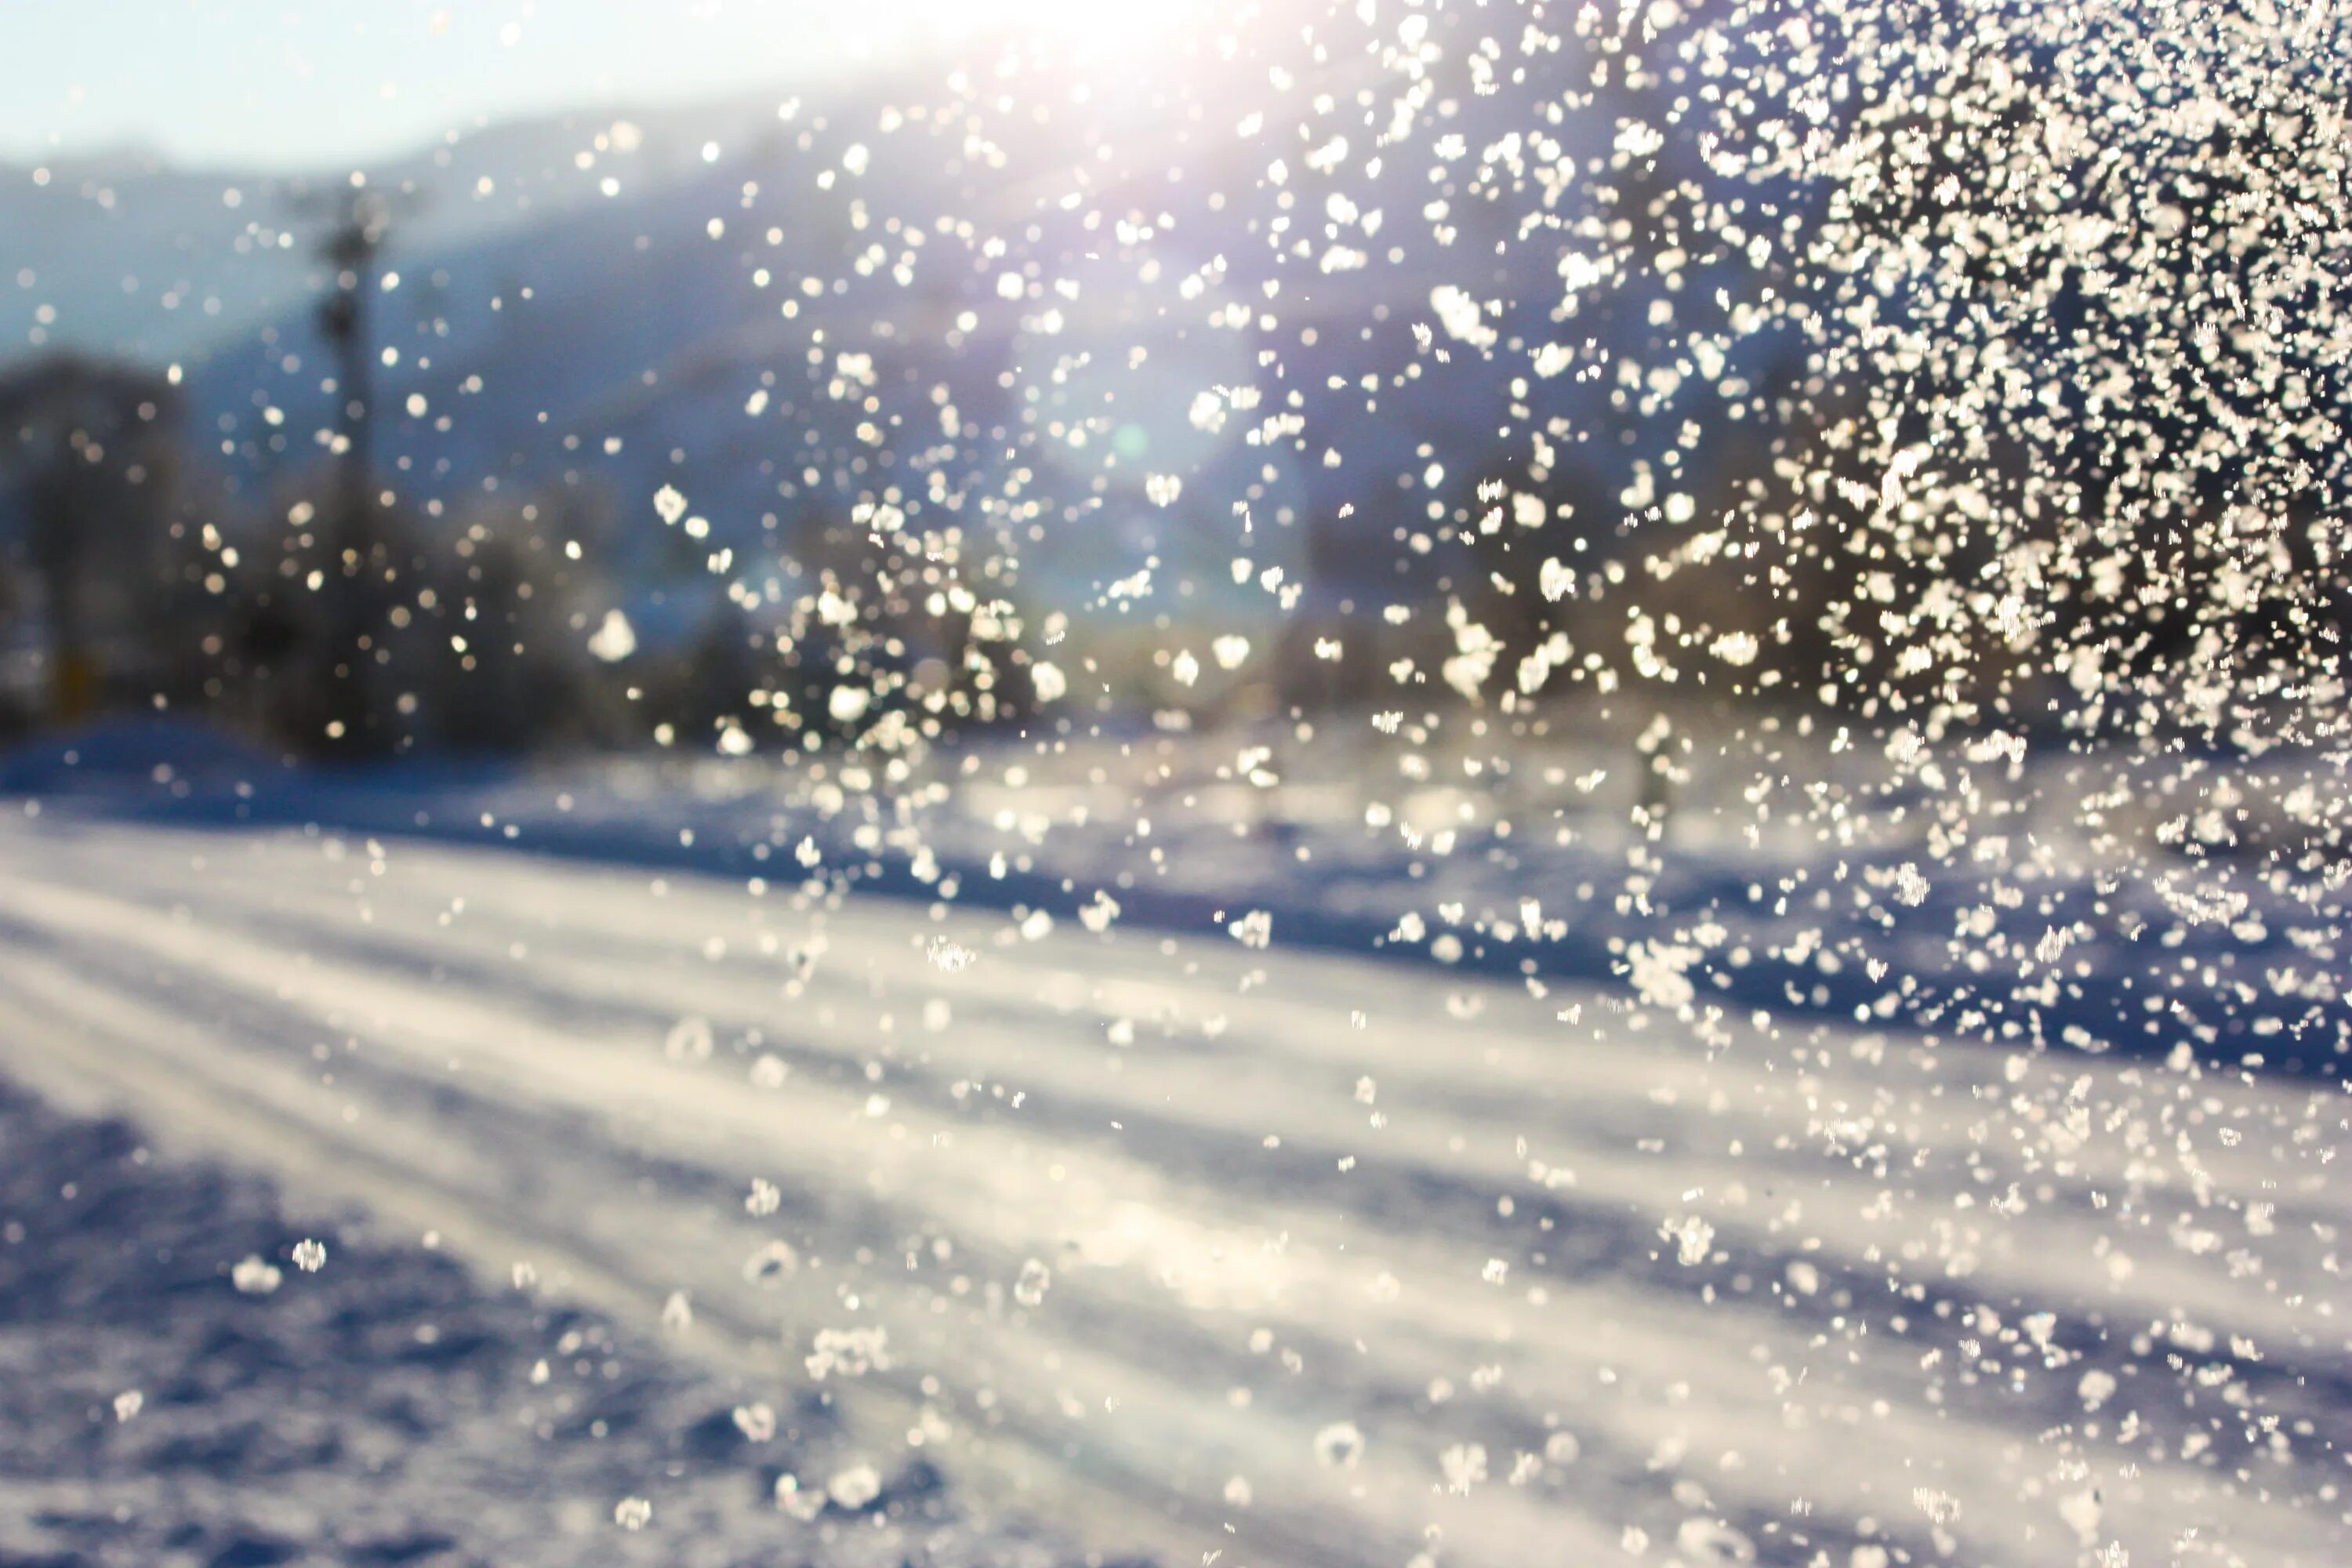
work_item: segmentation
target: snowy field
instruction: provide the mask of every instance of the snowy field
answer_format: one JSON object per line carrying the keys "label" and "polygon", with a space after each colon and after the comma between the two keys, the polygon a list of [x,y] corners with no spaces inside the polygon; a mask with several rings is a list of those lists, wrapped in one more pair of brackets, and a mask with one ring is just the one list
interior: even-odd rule
{"label": "snowy field", "polygon": [[[256,1568],[283,1563],[403,1564],[731,1563],[797,1559],[856,1563],[1054,1563],[1008,1521],[973,1521],[918,1467],[896,1475],[860,1516],[786,1520],[767,1500],[775,1474],[832,1451],[839,1434],[820,1410],[789,1412],[774,1443],[743,1444],[729,1414],[742,1392],[649,1343],[652,1337],[555,1300],[487,1289],[445,1252],[375,1228],[361,1215],[293,1214],[265,1180],[161,1156],[123,1123],[68,1118],[11,1088],[0,1093],[0,1561],[13,1568],[184,1563]],[[660,1476],[665,1530],[624,1536],[613,1528],[614,1500]],[[305,1239],[327,1250],[317,1273],[293,1261]]]}
{"label": "snowy field", "polygon": [[[2343,1101],[2331,1084],[2080,1055],[1932,1046],[1905,1032],[1726,1016],[1698,1035],[1605,975],[1535,988],[1460,971],[1067,919],[1024,934],[1013,915],[698,873],[298,828],[139,826],[60,805],[0,826],[0,1070],[67,1114],[122,1113],[163,1162],[221,1162],[274,1184],[292,1218],[175,1219],[180,1286],[125,1318],[113,1278],[113,1342],[187,1335],[186,1321],[263,1310],[283,1355],[336,1380],[316,1311],[276,1305],[365,1269],[384,1334],[467,1310],[516,1348],[562,1310],[596,1314],[676,1399],[638,1398],[635,1437],[584,1458],[410,1477],[383,1506],[431,1494],[455,1550],[507,1562],[843,1560],[808,1532],[875,1520],[898,1553],[1259,1564],[1592,1563],[2327,1564],[2352,1552],[2343,1487],[2352,1399],[2341,1282]],[[29,1474],[13,1464],[1,1552],[79,1562],[42,1517],[197,1506],[151,1483]],[[522,1456],[552,1407],[519,1347],[482,1360],[467,1447],[501,1422]],[[204,1399],[116,1422],[108,1389],[78,1370],[63,1400],[118,1444],[159,1414],[202,1429]],[[286,1248],[338,1223],[371,1239],[305,1275]],[[320,1462],[367,1497],[392,1438]],[[241,1297],[227,1271],[266,1252],[285,1280],[268,1300]],[[17,1314],[0,1323],[10,1361],[68,1342]],[[269,1490],[268,1470],[229,1459],[206,1487]],[[614,1522],[625,1499],[652,1505],[641,1532]],[[198,1335],[181,1375],[228,1352]],[[946,1525],[906,1524],[914,1494]]]}

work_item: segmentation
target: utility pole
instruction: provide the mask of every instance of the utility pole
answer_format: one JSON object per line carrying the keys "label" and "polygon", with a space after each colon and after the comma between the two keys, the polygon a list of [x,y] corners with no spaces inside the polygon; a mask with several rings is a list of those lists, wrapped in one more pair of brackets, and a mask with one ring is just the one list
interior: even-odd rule
{"label": "utility pole", "polygon": [[354,177],[353,184],[328,198],[328,229],[320,255],[334,268],[330,289],[319,305],[319,330],[337,366],[334,487],[322,523],[323,739],[331,750],[349,756],[387,752],[395,742],[377,702],[375,668],[383,653],[381,605],[389,563],[378,523],[370,448],[374,348],[368,310],[374,264],[390,227],[390,204]]}

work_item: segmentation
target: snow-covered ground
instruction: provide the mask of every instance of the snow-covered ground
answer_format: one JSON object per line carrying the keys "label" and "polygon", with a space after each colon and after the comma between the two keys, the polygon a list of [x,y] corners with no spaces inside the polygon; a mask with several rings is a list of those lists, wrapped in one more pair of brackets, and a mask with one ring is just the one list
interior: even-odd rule
{"label": "snow-covered ground", "polygon": [[[66,1109],[126,1112],[166,1157],[215,1156],[273,1178],[299,1212],[364,1212],[386,1236],[434,1235],[487,1290],[513,1285],[594,1310],[778,1412],[825,1410],[842,1447],[800,1461],[809,1489],[866,1460],[885,1479],[924,1461],[972,1518],[1028,1518],[1077,1551],[1185,1563],[2336,1563],[2352,1547],[2342,1486],[2352,1399],[2340,1281],[2342,1100],[2330,1086],[2095,1056],[1959,1047],[1817,1017],[1720,1016],[1700,1035],[1604,975],[1532,987],[1468,973],[1117,923],[1036,925],[1010,914],[700,873],[275,826],[200,829],[52,808],[0,826],[0,1069]],[[651,1459],[631,1488],[684,1560],[676,1479]]]}
{"label": "snow-covered ground", "polygon": [[2282,749],[2259,761],[2044,747],[2015,763],[1962,742],[1897,763],[1838,741],[1692,710],[1567,716],[1547,735],[1493,733],[1481,724],[1386,736],[1364,714],[1183,732],[988,733],[904,755],[621,756],[331,771],[291,768],[195,724],[132,721],[58,738],[0,760],[0,798],[165,824],[309,826],[386,842],[423,838],[987,907],[1063,923],[1092,917],[1213,935],[1252,910],[1267,914],[1276,942],[1549,982],[1627,980],[1654,996],[1688,990],[1686,1024],[1704,1031],[1730,1012],[1801,1020],[1885,1020],[1934,1044],[1964,1040],[2329,1073],[2352,1058],[2352,1016],[2340,973],[2346,882],[2308,849],[2342,833],[2343,785],[2323,759]]}
{"label": "snow-covered ground", "polygon": [[[284,1195],[253,1175],[158,1155],[124,1122],[68,1117],[6,1085],[0,1089],[0,1560],[16,1568],[431,1563],[442,1568],[605,1563],[736,1564],[791,1557],[836,1563],[1066,1563],[1074,1553],[1024,1540],[1012,1521],[971,1519],[919,1464],[896,1473],[866,1508],[796,1521],[775,1512],[770,1489],[782,1468],[821,1469],[840,1435],[820,1409],[788,1409],[770,1442],[745,1443],[730,1415],[744,1396],[737,1380],[665,1353],[651,1331],[615,1325],[552,1296],[480,1281],[444,1251],[352,1214],[289,1213]],[[616,1532],[614,1510],[652,1475],[662,1477],[661,1531]]]}

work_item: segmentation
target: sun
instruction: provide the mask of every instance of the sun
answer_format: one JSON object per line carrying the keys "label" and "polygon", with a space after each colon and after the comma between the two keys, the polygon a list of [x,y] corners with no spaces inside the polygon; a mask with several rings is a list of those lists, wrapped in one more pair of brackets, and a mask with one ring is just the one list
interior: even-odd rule
{"label": "sun", "polygon": [[866,40],[866,51],[991,38],[1025,39],[1089,54],[1122,54],[1139,50],[1205,26],[1222,8],[1211,0],[872,0],[863,17],[848,24]]}

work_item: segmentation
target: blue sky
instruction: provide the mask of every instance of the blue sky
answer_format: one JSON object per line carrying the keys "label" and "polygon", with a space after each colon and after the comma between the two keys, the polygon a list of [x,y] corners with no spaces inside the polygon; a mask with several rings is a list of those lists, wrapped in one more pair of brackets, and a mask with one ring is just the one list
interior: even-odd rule
{"label": "blue sky", "polygon": [[0,0],[0,157],[26,158],[134,144],[160,149],[182,163],[308,168],[413,148],[450,130],[548,110],[597,104],[652,105],[791,80],[796,73],[843,66],[842,29],[919,9],[922,0],[829,5],[809,0]]}

